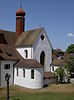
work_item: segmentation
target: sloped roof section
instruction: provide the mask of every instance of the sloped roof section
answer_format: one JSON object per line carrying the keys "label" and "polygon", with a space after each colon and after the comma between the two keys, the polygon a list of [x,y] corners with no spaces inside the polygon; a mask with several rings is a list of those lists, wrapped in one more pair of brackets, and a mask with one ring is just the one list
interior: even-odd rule
{"label": "sloped roof section", "polygon": [[32,67],[33,68],[37,68],[44,67],[42,65],[35,60],[33,59],[21,59],[15,66],[15,67],[19,67],[24,68],[22,67],[31,68]]}
{"label": "sloped roof section", "polygon": [[39,29],[35,29],[24,32],[19,36],[17,40],[15,45],[16,47],[23,46],[32,46],[41,32],[44,28],[37,28]]}
{"label": "sloped roof section", "polygon": [[65,60],[63,59],[54,59],[52,63],[51,62],[51,66],[64,66],[65,62]]}
{"label": "sloped roof section", "polygon": [[11,45],[15,45],[15,44],[17,37],[17,33],[16,32],[12,32],[3,30],[0,30],[0,44],[6,44]]}
{"label": "sloped roof section", "polygon": [[0,45],[0,60],[11,60],[15,61],[16,59],[16,61],[21,59],[22,57],[21,56],[15,48],[15,47],[7,45],[1,44]]}

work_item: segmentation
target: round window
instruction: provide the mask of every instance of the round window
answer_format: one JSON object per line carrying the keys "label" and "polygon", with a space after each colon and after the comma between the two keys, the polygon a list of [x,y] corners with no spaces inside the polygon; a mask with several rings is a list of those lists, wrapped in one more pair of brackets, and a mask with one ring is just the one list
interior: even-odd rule
{"label": "round window", "polygon": [[41,40],[44,40],[45,37],[43,36],[45,35],[41,35]]}

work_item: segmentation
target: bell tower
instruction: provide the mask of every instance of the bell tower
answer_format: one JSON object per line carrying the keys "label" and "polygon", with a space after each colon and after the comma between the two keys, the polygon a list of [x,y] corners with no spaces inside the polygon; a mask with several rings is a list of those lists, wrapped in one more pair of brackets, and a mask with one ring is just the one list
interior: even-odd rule
{"label": "bell tower", "polygon": [[21,5],[20,3],[20,7],[16,12],[16,32],[18,33],[18,37],[22,32],[24,32],[25,23],[25,19],[24,15],[25,17],[25,12],[23,10],[21,6]]}

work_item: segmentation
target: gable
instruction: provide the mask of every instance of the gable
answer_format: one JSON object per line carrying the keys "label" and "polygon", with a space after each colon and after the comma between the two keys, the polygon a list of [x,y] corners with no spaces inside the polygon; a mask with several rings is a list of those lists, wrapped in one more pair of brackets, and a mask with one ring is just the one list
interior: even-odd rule
{"label": "gable", "polygon": [[42,30],[36,39],[33,45],[34,50],[38,45],[40,49],[41,46],[43,48],[45,45],[46,49],[48,47],[52,49],[52,46],[47,33],[46,32],[44,28]]}

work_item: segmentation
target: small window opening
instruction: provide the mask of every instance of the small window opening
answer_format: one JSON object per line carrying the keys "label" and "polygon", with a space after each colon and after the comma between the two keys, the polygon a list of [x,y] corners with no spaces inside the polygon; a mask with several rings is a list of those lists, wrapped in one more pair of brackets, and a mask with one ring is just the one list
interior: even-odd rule
{"label": "small window opening", "polygon": [[6,53],[7,55],[11,57],[13,55],[10,53]]}
{"label": "small window opening", "polygon": [[23,76],[25,79],[25,69],[23,69]]}
{"label": "small window opening", "polygon": [[28,58],[28,50],[25,50],[25,58]]}
{"label": "small window opening", "polygon": [[34,79],[34,70],[31,70],[31,79]]}
{"label": "small window opening", "polygon": [[10,69],[10,64],[5,64],[4,67],[4,69]]}
{"label": "small window opening", "polygon": [[17,69],[17,77],[18,75],[18,67]]}

